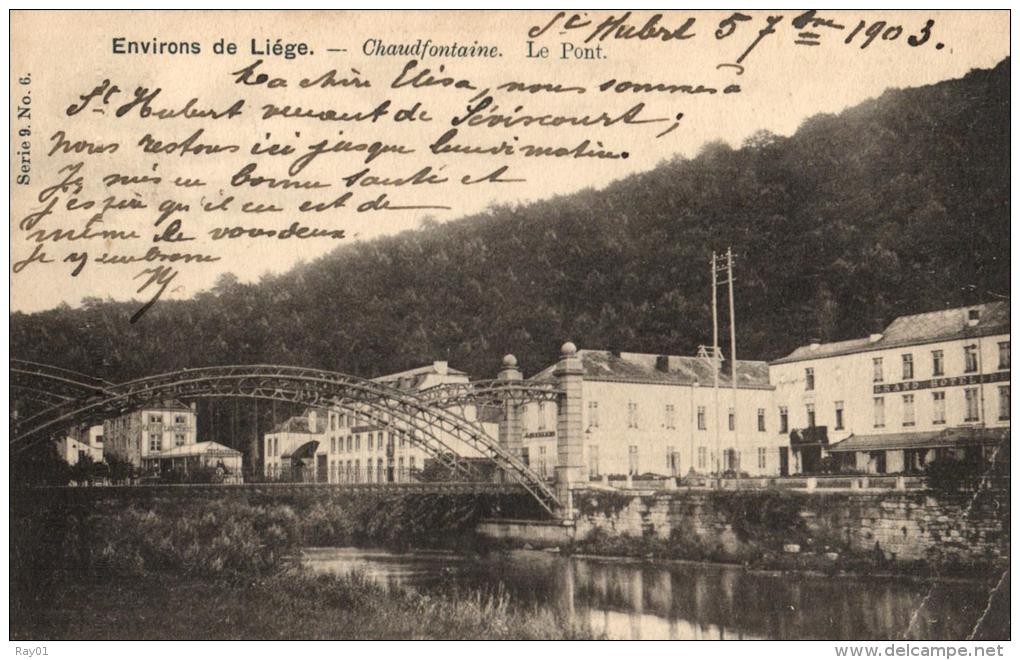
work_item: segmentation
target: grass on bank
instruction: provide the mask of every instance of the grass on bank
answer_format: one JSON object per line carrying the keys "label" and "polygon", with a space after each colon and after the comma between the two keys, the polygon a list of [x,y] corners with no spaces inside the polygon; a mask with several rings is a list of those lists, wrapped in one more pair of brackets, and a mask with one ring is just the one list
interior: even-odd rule
{"label": "grass on bank", "polygon": [[131,578],[125,576],[94,582],[69,579],[51,593],[38,592],[12,602],[11,639],[268,640],[309,639],[317,640],[362,639],[588,639],[592,633],[558,620],[548,610],[516,608],[506,596],[469,592],[443,595],[384,588],[357,574],[349,576],[313,575],[302,569],[290,569],[273,576],[246,580],[203,579],[162,574]]}
{"label": "grass on bank", "polygon": [[[403,516],[368,516],[363,501],[335,502],[326,510],[298,514],[291,506],[196,500],[138,505],[113,502],[73,509],[65,507],[30,507],[12,512],[10,629],[11,639],[556,639],[590,637],[590,633],[558,619],[548,610],[517,606],[504,594],[452,590],[420,592],[381,586],[361,576],[318,575],[299,565],[300,549],[312,539],[345,542],[361,532],[361,521],[387,521],[386,529],[396,529]],[[448,523],[439,530],[455,531],[460,524]]]}

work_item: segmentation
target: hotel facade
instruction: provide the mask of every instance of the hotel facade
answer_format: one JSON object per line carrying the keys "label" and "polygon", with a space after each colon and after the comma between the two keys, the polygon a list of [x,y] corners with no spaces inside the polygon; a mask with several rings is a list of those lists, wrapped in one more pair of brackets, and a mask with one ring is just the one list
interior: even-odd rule
{"label": "hotel facade", "polygon": [[963,460],[1008,460],[1010,417],[1010,315],[1008,301],[898,317],[882,333],[847,341],[803,346],[769,366],[778,416],[789,430],[795,472],[816,472],[825,467],[868,473],[920,472],[932,460],[951,457]]}

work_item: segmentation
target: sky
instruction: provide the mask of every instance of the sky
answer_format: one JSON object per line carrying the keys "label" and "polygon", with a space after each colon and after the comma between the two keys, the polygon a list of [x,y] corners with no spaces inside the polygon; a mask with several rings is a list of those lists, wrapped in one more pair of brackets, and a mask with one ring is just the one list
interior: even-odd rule
{"label": "sky", "polygon": [[[759,129],[790,136],[812,114],[837,113],[892,88],[919,86],[961,76],[971,69],[992,67],[1009,54],[1008,12],[867,12],[824,10],[817,16],[843,25],[845,29],[811,28],[822,34],[819,46],[796,45],[795,12],[750,11],[733,36],[717,40],[713,33],[730,12],[667,12],[660,22],[672,29],[694,17],[691,40],[595,39],[587,46],[602,46],[597,59],[560,58],[565,42],[578,53],[595,24],[621,12],[596,11],[577,20],[593,20],[592,27],[562,31],[566,16],[540,35],[533,30],[554,20],[555,12],[331,13],[300,12],[271,16],[240,12],[197,14],[139,12],[114,18],[102,12],[18,15],[12,23],[12,97],[31,91],[31,183],[12,190],[12,263],[27,258],[35,247],[17,223],[42,207],[40,192],[61,179],[60,167],[84,162],[83,199],[102,200],[112,189],[101,180],[108,173],[164,173],[162,184],[112,187],[146,201],[148,211],[110,211],[103,226],[138,231],[143,240],[134,244],[97,240],[47,245],[55,264],[31,264],[12,276],[11,311],[35,312],[64,303],[77,306],[84,297],[142,300],[135,269],[89,263],[73,278],[65,255],[88,250],[90,261],[106,250],[145,253],[154,230],[155,207],[170,198],[193,206],[231,194],[289,209],[283,214],[185,213],[180,216],[195,239],[186,247],[221,257],[216,263],[184,265],[163,297],[186,298],[210,286],[226,271],[247,282],[310,261],[340,246],[417,227],[426,217],[443,222],[482,211],[492,204],[525,203],[609,183],[677,156],[694,157],[705,143],[720,139],[736,146]],[[296,145],[346,139],[409,144],[416,152],[406,156],[382,155],[370,164],[373,175],[401,178],[427,167],[454,181],[445,185],[355,189],[357,203],[385,191],[397,203],[443,208],[357,213],[349,207],[332,214],[293,214],[306,192],[235,188],[228,185],[253,142],[291,141]],[[644,101],[644,118],[683,118],[663,137],[655,137],[673,122],[597,128],[459,128],[460,141],[486,145],[512,142],[576,146],[584,138],[629,155],[626,160],[507,158],[431,154],[426,147],[469,107],[478,91],[514,81],[583,86],[585,94],[491,94],[503,112],[521,105],[523,114],[618,114]],[[368,110],[389,99],[394,109],[419,103],[434,115],[434,122],[332,124],[305,119],[261,120],[252,112],[231,123],[189,119],[158,120],[84,111],[69,117],[66,109],[106,78],[126,89],[159,87],[165,107],[180,107],[193,96],[222,109],[241,95],[252,109],[269,104]],[[470,81],[474,88],[390,86],[409,58],[364,55],[366,44],[414,44],[418,40],[498,47],[501,58],[426,58],[433,75]],[[294,218],[323,229],[344,229],[346,239],[213,241],[207,231],[221,225],[286,226]],[[204,141],[239,144],[242,153],[203,158],[144,154],[137,144],[143,135],[179,141],[201,127]],[[596,85],[606,80],[741,87],[740,94],[599,94]],[[199,42],[199,55],[152,56],[116,54],[112,40]],[[353,155],[322,155],[296,177],[334,182],[366,166]],[[330,69],[371,80],[370,89],[295,90],[295,81]],[[71,138],[121,143],[117,152],[90,156],[48,152],[58,131]],[[264,69],[291,82],[285,91],[236,84],[233,74],[259,58]],[[247,54],[253,40],[261,51],[266,41],[305,42],[315,55],[291,58]],[[462,175],[481,176],[505,163],[518,183],[458,185]],[[772,15],[785,17],[742,60],[743,71],[717,65],[734,62]],[[81,211],[50,215],[40,227],[80,227]],[[201,192],[173,189],[170,178],[200,176],[210,183]],[[285,178],[288,159],[260,158],[259,173]],[[929,42],[913,49],[905,42],[933,19]],[[237,43],[241,54],[217,55],[211,47],[220,39]],[[56,57],[49,43],[74,42],[76,57]],[[627,19],[640,28],[653,12],[637,12]],[[843,42],[860,20],[865,23],[850,45]],[[527,57],[543,47],[549,48],[549,58]],[[17,171],[21,156],[12,148],[12,167]],[[877,35],[865,49],[860,48],[869,31]],[[329,202],[336,187],[314,198]],[[22,72],[30,72],[31,84],[18,84]],[[61,190],[61,205],[72,194]]]}

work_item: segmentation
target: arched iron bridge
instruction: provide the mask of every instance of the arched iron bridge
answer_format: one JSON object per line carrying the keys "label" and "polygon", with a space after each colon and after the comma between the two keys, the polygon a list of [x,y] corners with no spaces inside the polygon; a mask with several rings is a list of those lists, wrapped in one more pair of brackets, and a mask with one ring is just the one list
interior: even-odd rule
{"label": "arched iron bridge", "polygon": [[470,469],[459,459],[458,447],[466,447],[495,462],[507,480],[518,483],[552,514],[560,505],[549,485],[522,461],[491,437],[478,422],[469,421],[455,410],[464,405],[520,404],[532,400],[554,400],[563,393],[548,384],[533,384],[516,381],[480,381],[465,384],[443,385],[414,394],[388,385],[337,372],[276,365],[241,365],[186,369],[116,384],[48,365],[11,360],[11,386],[24,399],[44,405],[42,410],[22,419],[14,420],[11,436],[11,452],[19,452],[72,426],[94,423],[133,410],[154,400],[172,398],[250,398],[326,407],[354,407],[374,424],[397,430],[449,468],[463,473]]}

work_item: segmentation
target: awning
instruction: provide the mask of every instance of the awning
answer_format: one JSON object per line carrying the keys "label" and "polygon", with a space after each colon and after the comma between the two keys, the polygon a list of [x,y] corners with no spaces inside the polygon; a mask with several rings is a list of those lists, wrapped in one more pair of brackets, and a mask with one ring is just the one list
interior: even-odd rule
{"label": "awning", "polygon": [[216,442],[208,441],[177,446],[161,452],[157,454],[151,454],[147,458],[154,459],[177,458],[199,456],[228,457],[240,456],[241,452]]}
{"label": "awning", "polygon": [[919,449],[971,446],[976,446],[1001,443],[1009,440],[1009,428],[993,428],[955,427],[940,431],[899,433],[864,435],[852,435],[844,440],[828,447],[828,453],[890,450]]}

